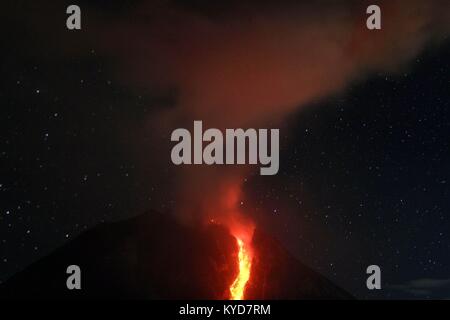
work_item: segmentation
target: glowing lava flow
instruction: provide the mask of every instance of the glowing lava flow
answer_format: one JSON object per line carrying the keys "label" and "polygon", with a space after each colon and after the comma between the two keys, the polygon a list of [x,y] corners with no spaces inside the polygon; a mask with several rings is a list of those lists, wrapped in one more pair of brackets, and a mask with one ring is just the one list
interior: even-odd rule
{"label": "glowing lava flow", "polygon": [[244,243],[241,239],[237,238],[237,241],[239,249],[238,257],[239,265],[239,272],[236,278],[230,287],[230,291],[231,295],[230,300],[242,300],[244,297],[244,293],[245,287],[250,277],[251,263],[251,256]]}

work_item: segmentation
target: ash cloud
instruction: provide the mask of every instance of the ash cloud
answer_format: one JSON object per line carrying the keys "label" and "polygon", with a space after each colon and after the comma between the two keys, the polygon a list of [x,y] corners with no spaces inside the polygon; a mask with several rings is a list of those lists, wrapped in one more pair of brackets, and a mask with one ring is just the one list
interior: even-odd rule
{"label": "ash cloud", "polygon": [[[180,127],[191,128],[193,120],[202,120],[207,127],[229,128],[246,127],[283,127],[283,119],[314,101],[343,90],[348,85],[376,72],[395,72],[407,66],[407,62],[415,56],[427,45],[440,42],[448,36],[450,12],[448,1],[377,1],[382,10],[382,30],[372,31],[366,29],[366,8],[371,3],[364,1],[322,1],[314,5],[289,2],[283,5],[274,3],[231,2],[216,9],[198,1],[196,6],[188,6],[166,1],[136,6],[120,23],[98,24],[100,42],[103,52],[118,62],[120,79],[134,86],[160,91],[176,88],[177,106],[162,112],[149,120],[150,130],[160,130],[162,136],[168,136],[171,130]],[[213,217],[228,220],[239,215],[238,201],[231,206],[222,205],[230,191],[240,194],[240,187],[244,178],[251,172],[252,168],[232,167],[205,168],[184,167],[175,169],[180,192],[178,203],[184,216],[195,216],[196,212],[214,212]]]}
{"label": "ash cloud", "polygon": [[413,57],[429,42],[437,40],[448,32],[449,6],[447,1],[386,1],[379,2],[382,9],[383,27],[382,31],[368,31],[365,26],[366,18],[364,2],[341,2],[323,1],[318,5],[274,4],[268,3],[252,5],[248,2],[232,5],[221,13],[213,12],[208,14],[203,11],[164,2],[159,5],[143,5],[137,7],[132,17],[121,23],[109,27],[101,38],[106,40],[104,49],[116,58],[122,66],[122,76],[138,85],[146,87],[176,87],[178,91],[178,106],[176,117],[207,119],[211,126],[231,126],[263,124],[274,119],[281,120],[290,113],[314,100],[343,89],[349,83],[376,71],[394,71]]}
{"label": "ash cloud", "polygon": [[[283,120],[315,101],[343,90],[350,84],[378,72],[398,72],[426,46],[436,44],[449,38],[450,5],[449,1],[403,0],[377,1],[382,11],[382,30],[372,31],[366,29],[366,9],[373,1],[319,1],[312,4],[304,4],[297,1],[231,1],[221,4],[213,4],[209,1],[195,1],[188,5],[180,1],[133,1],[132,5],[103,11],[89,3],[81,4],[83,9],[89,6],[88,15],[84,9],[83,32],[73,35],[69,48],[55,40],[46,46],[59,47],[63,55],[82,55],[93,47],[113,66],[117,81],[134,90],[143,90],[157,96],[172,95],[175,99],[174,107],[157,109],[146,121],[146,126],[141,132],[148,146],[139,146],[140,156],[147,167],[164,168],[170,166],[170,131],[180,127],[191,128],[193,120],[203,120],[205,127],[228,128],[246,127],[265,128],[281,128],[283,136]],[[170,169],[168,174],[174,175],[173,183],[179,190],[178,202],[183,215],[195,218],[196,212],[215,212],[217,216],[235,217],[239,202],[237,198],[231,205],[219,205],[235,198],[228,193],[240,195],[241,182],[254,169],[247,167],[203,167],[184,166]],[[52,39],[68,35],[65,29],[53,33]],[[49,25],[40,24],[40,30],[49,30]],[[48,4],[45,10],[52,10]]]}

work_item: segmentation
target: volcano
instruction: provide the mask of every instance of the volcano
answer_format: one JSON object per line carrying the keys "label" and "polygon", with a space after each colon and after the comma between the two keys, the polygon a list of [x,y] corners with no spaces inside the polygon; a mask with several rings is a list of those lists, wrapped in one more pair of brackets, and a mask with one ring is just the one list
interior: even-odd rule
{"label": "volcano", "polygon": [[[230,286],[235,284],[239,271],[239,256],[240,244],[225,227],[216,224],[198,225],[186,225],[180,223],[169,215],[151,211],[142,215],[123,221],[100,225],[80,235],[51,254],[34,263],[5,282],[0,288],[0,298],[76,299],[91,298],[156,299],[230,299]],[[256,228],[252,239],[253,256],[251,264],[251,273],[245,287],[245,299],[351,299],[352,296],[321,275],[307,267],[291,255],[274,239]],[[76,264],[81,268],[81,290],[68,290],[66,286],[67,275],[66,270],[68,266]]]}

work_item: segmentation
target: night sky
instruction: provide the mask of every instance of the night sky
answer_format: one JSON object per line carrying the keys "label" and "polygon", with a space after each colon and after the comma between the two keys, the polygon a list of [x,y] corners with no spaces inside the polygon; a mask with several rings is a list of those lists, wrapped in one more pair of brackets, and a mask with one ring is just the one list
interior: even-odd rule
{"label": "night sky", "polygon": [[[264,229],[278,239],[299,259],[360,298],[450,298],[450,42],[446,34],[439,42],[424,45],[396,71],[377,70],[346,83],[346,87],[315,97],[284,118],[281,130],[280,172],[273,177],[258,176],[258,169],[243,178],[242,209],[251,214],[257,226]],[[100,223],[128,218],[150,209],[169,212],[177,206],[177,197],[172,187],[178,181],[168,155],[154,140],[170,142],[165,134],[148,123],[161,110],[178,108],[177,88],[168,90],[144,86],[123,71],[123,53],[116,55],[88,35],[90,16],[83,20],[83,31],[59,38],[65,31],[65,4],[48,10],[49,5],[35,5],[24,10],[16,3],[2,22],[2,37],[7,45],[2,51],[0,99],[1,103],[0,178],[0,282],[82,233]],[[125,18],[138,0],[129,5],[112,5],[97,0],[92,7],[86,5],[86,12],[101,12],[107,22]],[[381,266],[383,290],[367,291],[365,269],[370,263]],[[217,13],[223,8],[211,8],[198,1],[189,9]],[[41,31],[22,21],[39,21],[38,17],[45,17]],[[165,166],[154,164],[159,153]]]}

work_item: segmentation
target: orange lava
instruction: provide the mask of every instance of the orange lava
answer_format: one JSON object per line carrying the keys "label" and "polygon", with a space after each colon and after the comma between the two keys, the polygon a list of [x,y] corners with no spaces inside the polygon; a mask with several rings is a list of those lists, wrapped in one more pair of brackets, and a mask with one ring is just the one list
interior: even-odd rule
{"label": "orange lava", "polygon": [[239,272],[236,278],[230,287],[230,300],[244,300],[244,291],[247,283],[250,277],[251,265],[251,257],[250,253],[248,249],[242,240],[236,237],[238,243],[239,251],[238,256],[239,268]]}

